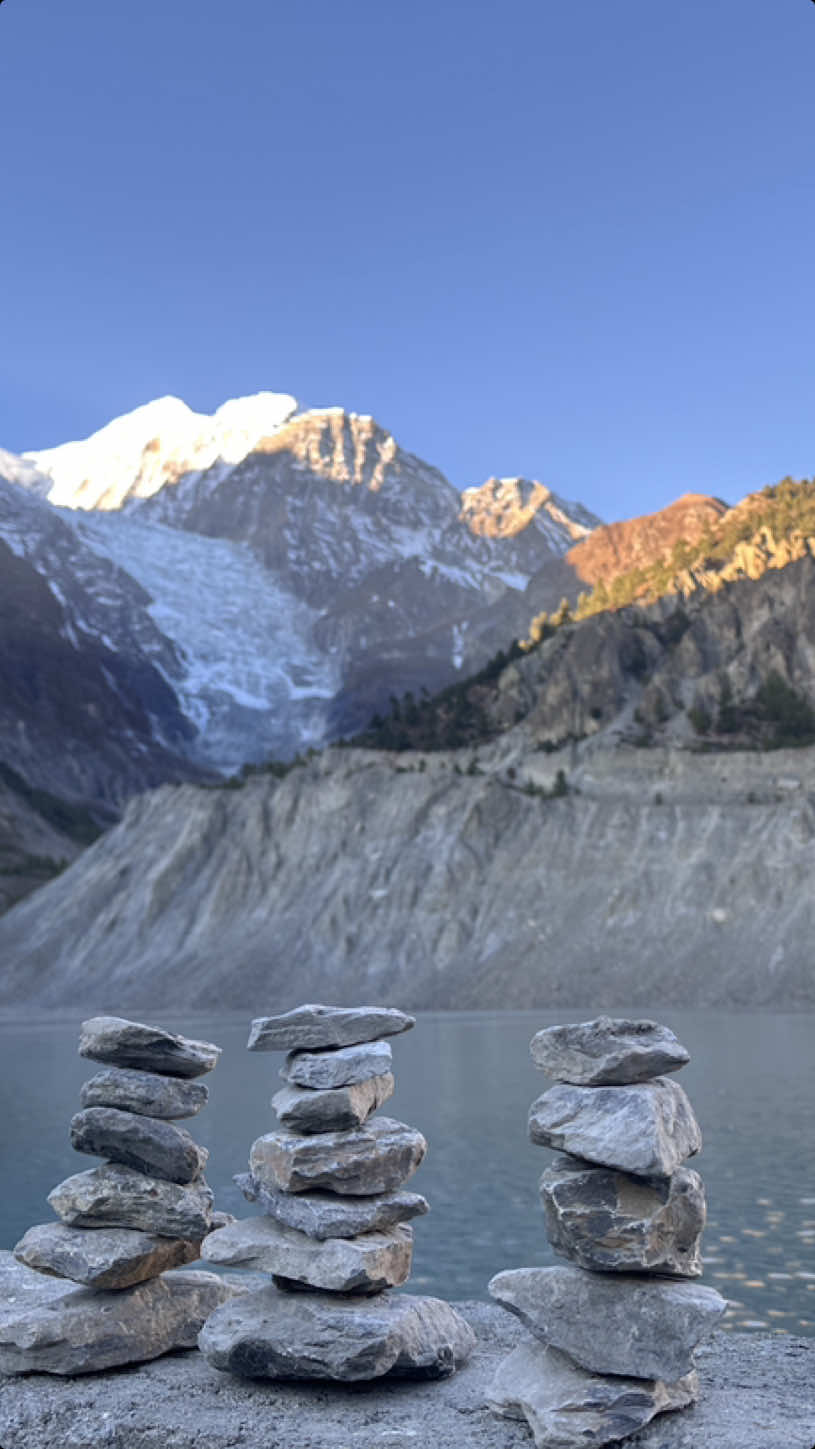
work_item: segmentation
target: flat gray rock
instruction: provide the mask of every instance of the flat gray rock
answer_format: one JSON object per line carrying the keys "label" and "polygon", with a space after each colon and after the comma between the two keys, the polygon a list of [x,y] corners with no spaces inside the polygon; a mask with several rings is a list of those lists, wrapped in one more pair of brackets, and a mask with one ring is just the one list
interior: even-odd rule
{"label": "flat gray rock", "polygon": [[116,1164],[104,1164],[88,1171],[71,1176],[56,1186],[48,1196],[48,1202],[61,1220],[72,1227],[126,1227],[170,1237],[200,1240],[211,1230],[213,1194],[203,1179],[185,1186],[145,1175],[131,1168]]}
{"label": "flat gray rock", "polygon": [[500,1367],[488,1392],[488,1405],[497,1414],[527,1421],[537,1449],[591,1449],[629,1437],[660,1413],[690,1406],[698,1396],[698,1376],[693,1372],[674,1384],[633,1378],[613,1378],[590,1374],[570,1363],[565,1356],[542,1344],[524,1343],[516,1347]]}
{"label": "flat gray rock", "polygon": [[296,1132],[308,1134],[347,1130],[359,1127],[394,1093],[394,1078],[392,1074],[384,1074],[356,1084],[335,1088],[316,1089],[287,1084],[272,1097],[272,1105],[282,1125]]}
{"label": "flat gray rock", "polygon": [[[476,1332],[475,1352],[457,1373],[443,1380],[405,1383],[385,1376],[357,1391],[340,1382],[278,1382],[268,1384],[219,1372],[197,1351],[176,1353],[133,1368],[111,1369],[101,1375],[67,1378],[39,1374],[21,1375],[0,1383],[0,1442],[4,1449],[229,1449],[280,1449],[410,1449],[531,1449],[533,1441],[526,1422],[497,1416],[486,1409],[486,1393],[498,1365],[527,1332],[517,1319],[490,1301],[453,1304]],[[701,1393],[697,1405],[681,1413],[660,1415],[626,1443],[622,1449],[812,1449],[815,1339],[718,1331],[697,1351]],[[229,1281],[243,1283],[253,1275],[234,1273]]]}
{"label": "flat gray rock", "polygon": [[633,1084],[678,1070],[690,1060],[689,1054],[669,1028],[649,1020],[633,1020],[602,1017],[589,1021],[546,1028],[536,1034],[529,1045],[534,1064],[557,1081],[581,1085]]}
{"label": "flat gray rock", "polygon": [[403,1123],[384,1117],[375,1117],[358,1130],[305,1136],[282,1129],[259,1138],[251,1145],[250,1173],[264,1186],[290,1194],[325,1187],[338,1194],[360,1196],[391,1192],[408,1179],[421,1163],[426,1151],[426,1142],[421,1133]]}
{"label": "flat gray rock", "polygon": [[295,1085],[323,1089],[357,1084],[370,1078],[389,1073],[392,1067],[392,1048],[384,1039],[350,1046],[314,1052],[310,1051],[290,1052],[280,1072],[280,1077]]}
{"label": "flat gray rock", "polygon": [[415,1025],[415,1018],[396,1009],[376,1007],[344,1008],[321,1005],[303,1005],[283,1014],[253,1019],[247,1046],[249,1050],[276,1051],[297,1051],[340,1047],[369,1042],[410,1029]]}
{"label": "flat gray rock", "polygon": [[210,1317],[199,1335],[199,1349],[214,1367],[247,1377],[280,1379],[362,1381],[389,1375],[396,1377],[439,1378],[450,1374],[469,1357],[475,1344],[474,1334],[464,1319],[448,1303],[432,1298],[384,1293],[372,1298],[336,1298],[327,1294],[289,1295],[271,1287],[225,1305]]}
{"label": "flat gray rock", "polygon": [[628,1086],[588,1087],[556,1084],[533,1103],[529,1115],[529,1136],[535,1144],[559,1149],[586,1160],[647,1177],[669,1177],[685,1159],[701,1150],[701,1132],[684,1090],[672,1079],[657,1078],[652,1081]]}
{"label": "flat gray rock", "polygon": [[[222,1277],[206,1272],[183,1270],[168,1273],[133,1287],[111,1292],[76,1286],[37,1273],[5,1256],[0,1266],[0,1373],[8,1375],[38,1373],[73,1375],[90,1373],[120,1365],[141,1362],[180,1348],[192,1348],[207,1317],[232,1296],[233,1289]],[[57,1429],[52,1425],[51,1445],[64,1440],[52,1437]]]}
{"label": "flat gray rock", "polygon": [[83,1286],[106,1290],[126,1288],[198,1259],[200,1255],[200,1242],[160,1236],[126,1228],[75,1228],[59,1221],[30,1227],[13,1251],[17,1261],[38,1272],[70,1280]]}
{"label": "flat gray rock", "polygon": [[189,1183],[201,1176],[209,1155],[207,1150],[196,1143],[187,1131],[164,1120],[106,1107],[90,1107],[74,1115],[70,1125],[71,1144],[77,1152],[103,1157],[152,1176],[179,1183]]}
{"label": "flat gray rock", "polygon": [[332,1238],[351,1238],[360,1234],[384,1229],[426,1213],[430,1209],[426,1199],[418,1193],[399,1191],[366,1197],[341,1197],[329,1191],[304,1192],[293,1194],[267,1188],[247,1173],[235,1175],[234,1180],[249,1201],[258,1203],[263,1211],[285,1225],[296,1229],[317,1240]]}
{"label": "flat gray rock", "polygon": [[208,1235],[201,1245],[201,1257],[207,1261],[225,1266],[240,1265],[316,1289],[345,1293],[371,1293],[402,1285],[410,1275],[413,1245],[412,1229],[403,1224],[381,1232],[370,1232],[353,1239],[336,1238],[318,1241],[269,1217],[257,1217],[234,1223]]}
{"label": "flat gray rock", "polygon": [[522,1268],[498,1273],[487,1286],[492,1297],[524,1322],[538,1338],[565,1354],[589,1372],[675,1381],[692,1370],[694,1348],[713,1332],[725,1311],[727,1302],[714,1290],[697,1283],[633,1275],[590,1273],[568,1265],[545,1268]]}
{"label": "flat gray rock", "polygon": [[82,1107],[106,1106],[162,1119],[188,1118],[198,1113],[208,1100],[208,1088],[204,1083],[134,1069],[109,1067],[97,1073],[80,1088],[80,1102]]}
{"label": "flat gray rock", "polygon": [[609,1168],[594,1166],[565,1156],[557,1158],[544,1172],[539,1182],[548,1238],[557,1253],[587,1270],[610,1272],[648,1272],[695,1279],[702,1274],[700,1244],[706,1218],[705,1192],[700,1174],[687,1167],[679,1167],[670,1178],[643,1178]]}
{"label": "flat gray rock", "polygon": [[130,1068],[185,1078],[193,1078],[214,1070],[222,1050],[213,1044],[184,1037],[159,1028],[112,1016],[99,1016],[82,1022],[79,1049],[80,1056],[119,1067]]}

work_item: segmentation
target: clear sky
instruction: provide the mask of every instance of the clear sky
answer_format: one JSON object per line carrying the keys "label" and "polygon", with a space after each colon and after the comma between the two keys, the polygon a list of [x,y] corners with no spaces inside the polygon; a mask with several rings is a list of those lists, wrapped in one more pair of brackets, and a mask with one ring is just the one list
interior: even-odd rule
{"label": "clear sky", "polygon": [[338,405],[373,414],[404,446],[440,466],[460,488],[497,473],[534,476],[610,518],[651,510],[692,488],[734,499],[785,474],[815,474],[813,281],[815,265],[815,7],[810,0],[311,0],[138,0],[6,0],[0,7],[0,261],[0,445],[19,452],[81,437],[118,414],[168,392],[207,412],[229,397],[265,389],[293,392],[304,406]]}

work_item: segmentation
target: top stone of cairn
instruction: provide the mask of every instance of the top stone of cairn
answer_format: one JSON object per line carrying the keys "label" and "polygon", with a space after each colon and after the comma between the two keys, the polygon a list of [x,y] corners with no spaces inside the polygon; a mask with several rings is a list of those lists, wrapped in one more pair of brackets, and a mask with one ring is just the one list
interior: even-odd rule
{"label": "top stone of cairn", "polygon": [[415,1025],[415,1018],[396,1009],[376,1007],[344,1008],[321,1005],[303,1005],[280,1015],[253,1019],[247,1049],[255,1051],[297,1051],[344,1047],[372,1041],[410,1029]]}
{"label": "top stone of cairn", "polygon": [[112,1016],[100,1016],[82,1022],[78,1052],[80,1056],[118,1067],[147,1071],[174,1077],[193,1078],[211,1071],[217,1064],[222,1049],[210,1043],[194,1040],[151,1026]]}
{"label": "top stone of cairn", "polygon": [[648,1020],[631,1020],[600,1017],[591,1021],[550,1027],[539,1031],[532,1039],[530,1050],[535,1065],[557,1081],[577,1085],[630,1085],[677,1070],[689,1061],[689,1054],[669,1028]]}

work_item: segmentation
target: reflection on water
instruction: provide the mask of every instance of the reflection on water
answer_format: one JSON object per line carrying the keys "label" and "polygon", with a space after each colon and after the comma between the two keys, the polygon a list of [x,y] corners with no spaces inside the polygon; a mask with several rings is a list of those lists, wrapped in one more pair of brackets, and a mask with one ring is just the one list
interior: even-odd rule
{"label": "reflection on water", "polygon": [[[727,1327],[815,1336],[815,1063],[808,1015],[668,1011],[647,1013],[670,1024],[691,1052],[692,1062],[680,1074],[702,1125],[706,1147],[697,1162],[708,1187],[709,1223],[704,1242],[705,1279],[729,1298]],[[423,1014],[415,1030],[393,1040],[397,1090],[384,1112],[421,1128],[430,1144],[427,1160],[410,1184],[429,1198],[432,1213],[414,1223],[416,1247],[410,1287],[453,1299],[484,1298],[489,1277],[503,1268],[555,1262],[544,1234],[536,1182],[551,1154],[528,1143],[525,1120],[529,1104],[549,1083],[531,1064],[527,1043],[539,1027],[589,1014],[564,1012]],[[78,1105],[79,1086],[95,1068],[75,1055],[79,1016],[66,1014],[59,1019],[0,1019],[0,1107],[3,1123],[0,1164],[5,1191],[0,1202],[0,1247],[12,1247],[28,1226],[52,1216],[44,1197],[56,1181],[93,1164],[70,1149],[67,1122]],[[245,1052],[249,1015],[215,1017],[184,1014],[157,1018],[163,1026],[215,1040],[225,1052],[210,1082],[211,1102],[187,1127],[211,1152],[208,1177],[216,1193],[216,1205],[242,1217],[254,1212],[231,1182],[232,1174],[245,1170],[250,1142],[276,1124],[268,1101],[278,1084],[279,1055]],[[255,1015],[294,1004],[259,1001]]]}

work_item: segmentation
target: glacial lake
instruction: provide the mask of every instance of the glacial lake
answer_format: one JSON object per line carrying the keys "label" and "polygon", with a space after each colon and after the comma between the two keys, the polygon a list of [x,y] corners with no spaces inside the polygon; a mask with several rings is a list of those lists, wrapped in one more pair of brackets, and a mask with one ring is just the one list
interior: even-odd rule
{"label": "glacial lake", "polygon": [[[815,1336],[815,1058],[812,1015],[654,1010],[646,1014],[669,1023],[692,1054],[691,1063],[679,1074],[703,1127],[704,1150],[694,1161],[706,1181],[709,1219],[704,1242],[705,1281],[719,1289],[730,1302],[726,1326],[738,1330]],[[410,1288],[452,1299],[485,1298],[489,1276],[504,1268],[557,1262],[547,1243],[537,1191],[538,1176],[553,1155],[527,1142],[526,1119],[529,1103],[550,1084],[531,1064],[527,1045],[535,1031],[554,1022],[580,1019],[590,1012],[421,1013],[415,1030],[392,1039],[397,1091],[382,1111],[420,1128],[430,1142],[426,1161],[409,1184],[430,1199],[431,1213],[415,1221],[415,1256]],[[52,1218],[45,1196],[60,1179],[92,1166],[94,1160],[72,1152],[67,1131],[82,1082],[98,1068],[76,1055],[79,1013],[0,1017],[0,1104],[3,1126],[0,1148],[0,1247],[11,1248],[29,1225]],[[211,1154],[207,1177],[215,1192],[216,1206],[243,1217],[256,1213],[232,1183],[232,1174],[245,1170],[251,1141],[276,1125],[268,1100],[278,1085],[279,1054],[246,1053],[249,1015],[139,1014],[140,1018],[220,1044],[224,1054],[210,1078],[210,1104],[186,1125]],[[256,1015],[291,1004],[260,1003]]]}

